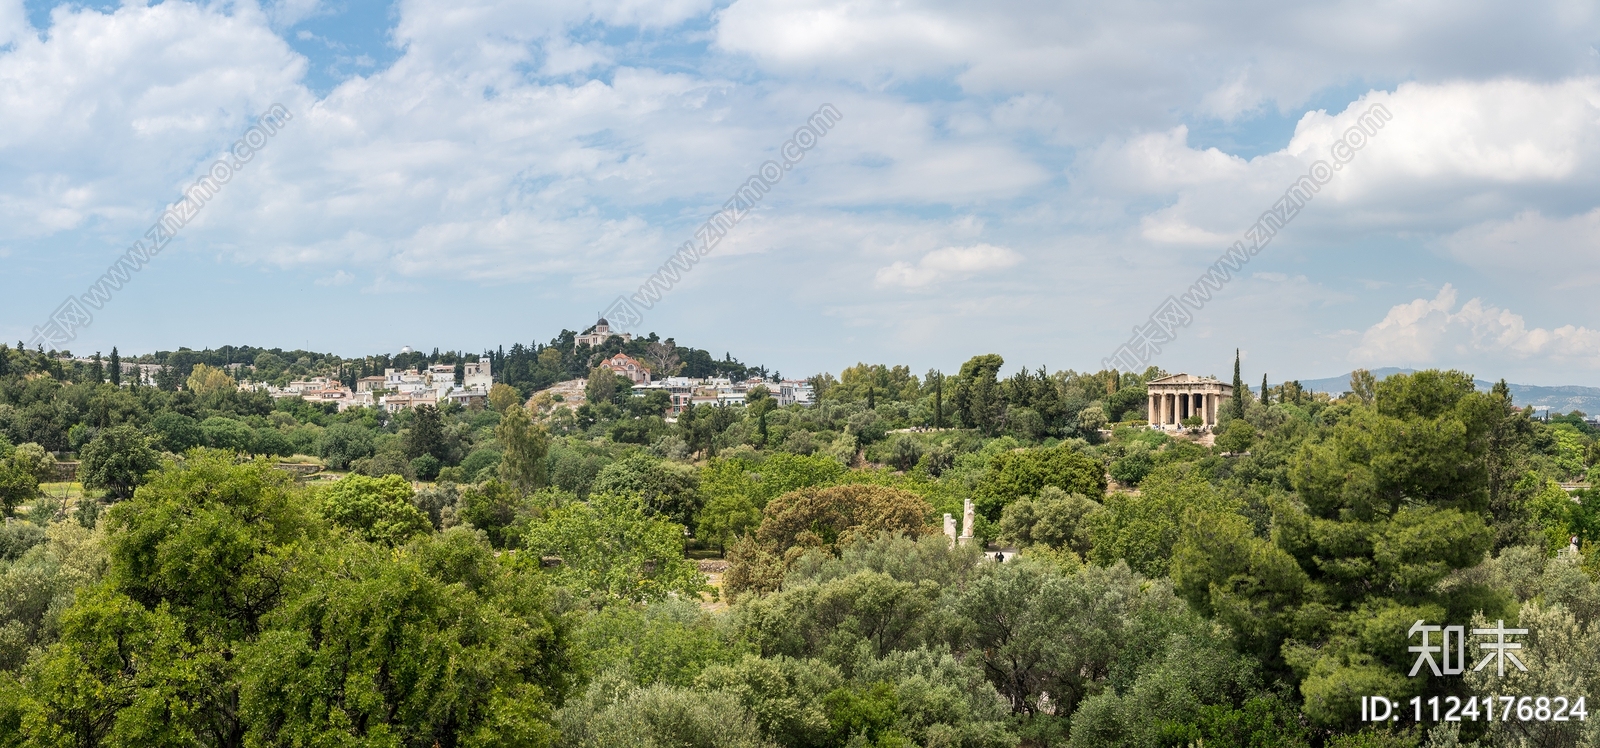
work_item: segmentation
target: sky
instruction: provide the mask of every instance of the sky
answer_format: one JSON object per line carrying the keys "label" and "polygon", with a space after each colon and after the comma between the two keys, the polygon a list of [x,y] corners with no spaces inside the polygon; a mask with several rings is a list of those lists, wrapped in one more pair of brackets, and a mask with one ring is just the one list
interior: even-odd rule
{"label": "sky", "polygon": [[[787,0],[467,0],[64,3],[0,0],[0,340],[30,340],[131,248],[275,105],[289,113],[147,263],[71,325],[73,354],[249,344],[362,355],[411,348],[476,351],[583,329],[652,276],[827,104],[840,114],[748,209],[631,327],[800,377],[865,361],[951,370],[973,354],[998,353],[1016,367],[1096,370],[1192,285],[1307,173],[1327,178],[1270,239],[1139,357],[1168,371],[1227,376],[1238,348],[1248,380],[1328,377],[1358,367],[1448,367],[1527,384],[1600,384],[1600,8],[1593,1],[1293,3]],[[1382,126],[1350,135],[1379,106]]]}

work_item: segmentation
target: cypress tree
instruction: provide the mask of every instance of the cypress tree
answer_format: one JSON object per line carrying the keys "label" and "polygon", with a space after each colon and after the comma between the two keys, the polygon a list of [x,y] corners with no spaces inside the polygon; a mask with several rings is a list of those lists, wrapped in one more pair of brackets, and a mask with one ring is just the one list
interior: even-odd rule
{"label": "cypress tree", "polygon": [[109,374],[110,382],[114,385],[120,386],[121,382],[121,373],[120,358],[118,349],[114,346],[110,354],[109,361]]}
{"label": "cypress tree", "polygon": [[1245,389],[1241,374],[1239,349],[1236,348],[1236,356],[1232,382],[1234,397],[1231,404],[1233,416],[1237,418],[1243,418],[1244,414],[1243,400]]}
{"label": "cypress tree", "polygon": [[0,342],[0,376],[6,376],[9,372],[9,345]]}
{"label": "cypress tree", "polygon": [[1267,380],[1267,376],[1264,372],[1261,389],[1260,402],[1264,405],[1269,405],[1270,403]]}
{"label": "cypress tree", "polygon": [[942,400],[942,373],[938,373],[935,378],[934,405],[934,428],[943,428]]}

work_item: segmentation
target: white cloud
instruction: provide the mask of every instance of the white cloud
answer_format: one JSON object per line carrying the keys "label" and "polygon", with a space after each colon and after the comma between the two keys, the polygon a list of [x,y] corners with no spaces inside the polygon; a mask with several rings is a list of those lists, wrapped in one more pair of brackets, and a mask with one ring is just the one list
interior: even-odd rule
{"label": "white cloud", "polygon": [[1587,212],[1562,218],[1549,218],[1537,210],[1522,211],[1508,220],[1489,221],[1462,229],[1445,238],[1444,245],[1452,256],[1487,273],[1513,276],[1544,287],[1563,289],[1590,287],[1600,283],[1600,207]]}
{"label": "white cloud", "polygon": [[1367,330],[1350,356],[1358,363],[1380,365],[1422,365],[1459,362],[1483,357],[1562,364],[1574,363],[1593,369],[1600,369],[1600,331],[1568,324],[1554,329],[1530,328],[1522,316],[1473,298],[1456,310],[1458,292],[1448,283],[1431,299],[1422,298],[1392,307],[1384,319]]}
{"label": "white cloud", "polygon": [[355,276],[341,269],[330,276],[319,278],[314,281],[314,284],[320,286],[342,286],[350,284],[355,280]]}
{"label": "white cloud", "polygon": [[880,287],[920,288],[942,281],[965,278],[978,274],[1002,270],[1016,265],[1024,258],[1012,250],[987,244],[980,244],[968,247],[950,247],[930,252],[915,263],[897,262],[879,269],[875,276],[875,284]]}
{"label": "white cloud", "polygon": [[1001,0],[979,4],[931,0],[737,0],[719,14],[715,40],[721,48],[747,55],[774,72],[820,74],[879,86],[949,75],[969,93],[1039,93],[1071,104],[1061,128],[1090,141],[1128,129],[1164,129],[1195,110],[1225,120],[1273,101],[1282,112],[1297,108],[1315,92],[1354,80],[1477,79],[1503,74],[1542,81],[1597,68],[1591,45],[1600,32],[1600,13],[1590,4],[1553,0],[1509,6],[1484,0],[1453,4],[1435,0],[1401,6],[1369,0],[1326,5],[1243,5],[1214,2],[1176,3],[1140,0],[1116,3],[1062,3],[1043,0]]}

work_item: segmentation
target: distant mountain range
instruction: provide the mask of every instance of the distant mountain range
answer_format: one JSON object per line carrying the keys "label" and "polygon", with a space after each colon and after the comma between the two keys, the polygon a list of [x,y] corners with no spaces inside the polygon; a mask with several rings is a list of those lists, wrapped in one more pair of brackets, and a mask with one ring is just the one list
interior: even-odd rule
{"label": "distant mountain range", "polygon": [[[1600,387],[1571,385],[1565,386],[1547,386],[1508,384],[1514,401],[1519,407],[1531,405],[1538,409],[1547,408],[1556,413],[1566,413],[1577,409],[1589,415],[1600,413]],[[1337,395],[1349,390],[1349,373],[1341,376],[1310,380],[1300,380],[1301,386],[1310,391],[1330,392]],[[1370,370],[1380,380],[1396,373],[1411,373],[1416,370],[1391,367]],[[1487,392],[1493,385],[1493,381],[1475,380],[1476,387]]]}

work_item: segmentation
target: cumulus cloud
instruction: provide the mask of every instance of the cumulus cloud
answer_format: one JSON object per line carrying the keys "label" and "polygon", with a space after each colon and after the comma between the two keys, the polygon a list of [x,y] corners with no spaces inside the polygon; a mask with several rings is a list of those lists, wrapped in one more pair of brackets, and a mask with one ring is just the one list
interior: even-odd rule
{"label": "cumulus cloud", "polygon": [[1385,318],[1364,333],[1360,343],[1351,353],[1357,363],[1380,365],[1424,365],[1465,360],[1484,354],[1497,358],[1530,361],[1546,361],[1559,364],[1576,363],[1593,369],[1600,368],[1600,331],[1568,324],[1554,329],[1530,327],[1522,316],[1474,298],[1457,308],[1458,291],[1447,283],[1433,299],[1420,298],[1391,308]]}
{"label": "cumulus cloud", "polygon": [[920,288],[942,281],[964,278],[1013,267],[1022,260],[1021,255],[1009,249],[987,244],[979,244],[968,247],[950,247],[930,252],[915,263],[897,262],[879,269],[875,276],[875,283],[880,287]]}
{"label": "cumulus cloud", "polygon": [[771,70],[813,72],[880,85],[947,74],[970,93],[1037,93],[1071,104],[1061,128],[1090,141],[1134,126],[1156,130],[1180,122],[1184,112],[1199,111],[1226,119],[1271,102],[1284,112],[1295,108],[1320,89],[1352,80],[1483,78],[1496,74],[1546,80],[1596,68],[1591,44],[1600,31],[1600,13],[1590,6],[1558,0],[1514,8],[1484,1],[1455,5],[1427,2],[1402,8],[1374,1],[1321,5],[1240,5],[1214,2],[1172,3],[1144,0],[1116,3],[1062,3],[1039,0],[1002,0],[981,4],[926,0],[887,3],[855,0],[737,0],[719,14],[715,41],[724,49],[748,55]]}

